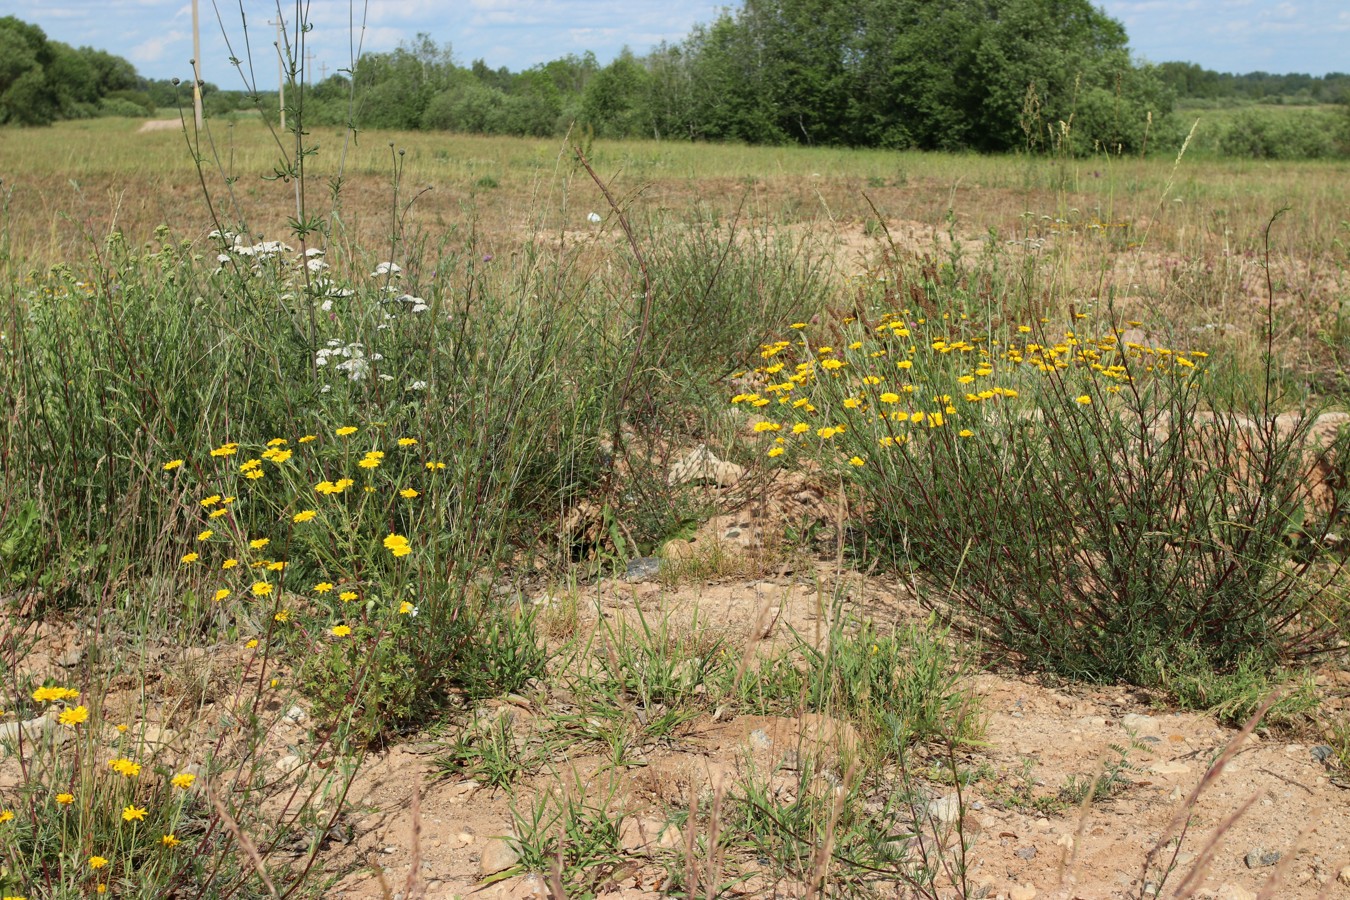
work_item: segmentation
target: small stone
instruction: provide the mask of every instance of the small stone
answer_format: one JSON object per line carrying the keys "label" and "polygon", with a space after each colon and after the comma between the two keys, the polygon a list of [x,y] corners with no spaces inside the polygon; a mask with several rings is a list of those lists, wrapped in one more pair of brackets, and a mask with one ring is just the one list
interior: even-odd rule
{"label": "small stone", "polygon": [[292,706],[286,712],[283,717],[287,722],[298,725],[306,721],[307,715],[301,707],[297,706]]}
{"label": "small stone", "polygon": [[274,767],[283,774],[289,774],[302,767],[302,762],[298,756],[293,754],[288,754],[278,759]]}
{"label": "small stone", "polygon": [[1189,772],[1191,767],[1188,764],[1177,761],[1160,761],[1150,765],[1149,770],[1155,774],[1164,775],[1180,775]]}
{"label": "small stone", "polygon": [[1319,763],[1324,763],[1334,755],[1335,751],[1331,746],[1325,745],[1319,745],[1312,748],[1310,752],[1313,759]]}
{"label": "small stone", "polygon": [[1029,885],[1024,886],[1016,886],[1010,889],[1008,895],[1011,900],[1034,900],[1038,894],[1037,888]]}
{"label": "small stone", "polygon": [[1350,864],[1338,870],[1337,880],[1343,884],[1343,885],[1350,886]]}
{"label": "small stone", "polygon": [[461,846],[467,846],[473,843],[476,837],[471,832],[465,831],[461,831],[456,835],[456,839]]}
{"label": "small stone", "polygon": [[480,876],[485,878],[514,867],[521,860],[516,839],[509,837],[492,837],[487,841],[481,854],[479,868]]}
{"label": "small stone", "polygon": [[83,651],[79,648],[74,648],[56,658],[55,663],[62,668],[72,668],[78,666],[83,658]]}
{"label": "small stone", "polygon": [[1154,717],[1137,714],[1126,714],[1120,718],[1120,725],[1127,730],[1141,736],[1158,733],[1160,729],[1158,721]]}
{"label": "small stone", "polygon": [[659,573],[661,565],[661,559],[657,557],[641,557],[630,560],[627,564],[625,578],[629,583],[646,581],[655,578]]}
{"label": "small stone", "polygon": [[1015,856],[1024,860],[1030,860],[1036,857],[1038,851],[1034,845],[1020,848],[1015,851]]}
{"label": "small stone", "polygon": [[1246,866],[1251,869],[1262,867],[1274,866],[1280,859],[1282,854],[1278,851],[1267,851],[1261,848],[1254,848],[1246,854],[1244,859]]}
{"label": "small stone", "polygon": [[50,712],[29,720],[4,723],[0,724],[0,758],[7,753],[5,745],[17,742],[21,731],[26,742],[34,742],[47,735],[55,732],[59,734],[56,730],[58,714]]}
{"label": "small stone", "polygon": [[960,801],[956,795],[952,794],[929,802],[926,807],[926,814],[934,822],[944,827],[954,826],[961,818],[962,812]]}
{"label": "small stone", "polygon": [[767,750],[771,748],[773,744],[772,740],[764,729],[756,729],[749,734],[748,738],[748,742],[752,750]]}
{"label": "small stone", "polygon": [[690,483],[714,484],[720,487],[728,487],[739,481],[744,475],[744,466],[720,460],[704,445],[700,445],[671,467],[667,477],[667,483],[672,486]]}

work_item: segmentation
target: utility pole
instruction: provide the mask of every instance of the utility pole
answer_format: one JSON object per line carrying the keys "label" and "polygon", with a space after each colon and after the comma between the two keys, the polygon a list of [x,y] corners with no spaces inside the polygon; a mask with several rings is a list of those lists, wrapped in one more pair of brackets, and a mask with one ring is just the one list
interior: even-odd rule
{"label": "utility pole", "polygon": [[203,112],[201,86],[202,82],[199,17],[199,7],[198,0],[192,0],[193,56],[192,62],[193,70],[193,81],[194,115],[196,128],[200,130],[203,126]]}
{"label": "utility pole", "polygon": [[326,63],[322,63],[320,66],[321,81],[326,80],[326,74],[328,70]]}
{"label": "utility pole", "polygon": [[275,20],[269,20],[267,24],[275,24],[277,31],[276,47],[278,56],[278,83],[280,126],[284,131],[286,125],[284,91],[284,83],[285,79],[282,37],[283,19],[279,18]]}

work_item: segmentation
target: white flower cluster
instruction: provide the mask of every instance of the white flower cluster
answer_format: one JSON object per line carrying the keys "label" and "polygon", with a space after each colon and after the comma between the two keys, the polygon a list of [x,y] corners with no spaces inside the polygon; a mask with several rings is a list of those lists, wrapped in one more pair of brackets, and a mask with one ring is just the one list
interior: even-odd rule
{"label": "white flower cluster", "polygon": [[422,313],[428,311],[430,307],[423,298],[418,297],[405,293],[394,299],[397,303],[409,305],[411,313]]}
{"label": "white flower cluster", "polygon": [[[340,339],[330,339],[324,348],[320,348],[315,355],[315,366],[320,367],[327,367],[331,360],[341,360],[334,363],[334,369],[344,374],[351,381],[360,381],[369,375],[372,362],[377,362],[383,359],[382,354],[374,353],[367,356],[363,344],[359,343],[344,344]],[[390,380],[390,376],[380,375],[383,380]]]}

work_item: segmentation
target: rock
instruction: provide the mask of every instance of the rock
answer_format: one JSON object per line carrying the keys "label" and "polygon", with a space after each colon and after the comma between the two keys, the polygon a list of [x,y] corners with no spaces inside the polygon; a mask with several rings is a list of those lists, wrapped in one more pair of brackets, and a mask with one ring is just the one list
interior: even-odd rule
{"label": "rock", "polygon": [[1156,719],[1150,716],[1137,714],[1127,714],[1120,719],[1120,723],[1123,728],[1140,736],[1159,733],[1160,727]]}
{"label": "rock", "polygon": [[929,802],[925,808],[925,815],[937,825],[946,828],[956,825],[961,819],[962,811],[958,796],[952,794]]}
{"label": "rock", "polygon": [[1321,763],[1326,763],[1335,753],[1334,749],[1328,745],[1319,745],[1312,748],[1310,752],[1314,761]]}
{"label": "rock", "polygon": [[767,750],[772,747],[773,741],[764,729],[756,729],[749,734],[747,740],[749,745],[752,750]]}
{"label": "rock", "polygon": [[302,708],[297,705],[289,708],[283,716],[284,720],[292,724],[301,724],[307,719],[307,714]]}
{"label": "rock", "polygon": [[72,668],[78,666],[81,662],[83,658],[83,650],[79,648],[74,648],[62,654],[56,658],[55,664],[63,668]]}
{"label": "rock", "polygon": [[1011,900],[1033,900],[1038,896],[1038,892],[1035,887],[1027,885],[1028,886],[1015,886],[1009,890],[1008,895]]}
{"label": "rock", "polygon": [[661,559],[657,557],[640,557],[630,560],[627,564],[625,575],[625,580],[631,583],[645,581],[655,578],[660,573]]}
{"label": "rock", "polygon": [[673,849],[683,844],[683,837],[678,826],[652,818],[625,818],[621,824],[619,837],[621,849],[630,853],[649,853],[656,849]]}
{"label": "rock", "polygon": [[1184,763],[1177,761],[1160,761],[1152,764],[1148,767],[1151,772],[1161,775],[1177,775],[1184,774],[1190,771],[1190,766]]}
{"label": "rock", "polygon": [[1036,846],[1029,846],[1020,848],[1015,851],[1015,856],[1024,860],[1030,860],[1035,858],[1038,852]]}
{"label": "rock", "polygon": [[1216,900],[1257,900],[1257,894],[1240,885],[1230,884],[1222,884],[1215,893]]}
{"label": "rock", "polygon": [[695,541],[680,539],[671,539],[664,544],[660,552],[661,557],[670,562],[679,562],[692,558],[695,554]]}
{"label": "rock", "polygon": [[1246,866],[1251,869],[1262,867],[1274,866],[1280,859],[1282,854],[1278,851],[1266,851],[1261,848],[1253,848],[1246,855],[1244,859]]}
{"label": "rock", "polygon": [[491,837],[486,843],[480,857],[479,871],[481,877],[485,878],[512,868],[518,864],[520,860],[517,840],[512,836]]}
{"label": "rock", "polygon": [[275,764],[275,768],[283,774],[289,774],[300,768],[303,764],[302,760],[295,754],[289,754],[279,758]]}
{"label": "rock", "polygon": [[1350,864],[1338,870],[1337,880],[1344,885],[1350,886]]}
{"label": "rock", "polygon": [[73,736],[69,729],[61,728],[58,723],[59,713],[53,709],[42,715],[28,720],[0,724],[0,758],[4,758],[10,752],[9,747],[17,748],[17,744],[21,731],[26,747],[50,735],[60,745]]}
{"label": "rock", "polygon": [[728,487],[738,482],[744,476],[744,468],[736,464],[720,460],[704,445],[700,445],[674,464],[669,471],[667,478],[668,485],[695,484],[711,484],[721,487]]}

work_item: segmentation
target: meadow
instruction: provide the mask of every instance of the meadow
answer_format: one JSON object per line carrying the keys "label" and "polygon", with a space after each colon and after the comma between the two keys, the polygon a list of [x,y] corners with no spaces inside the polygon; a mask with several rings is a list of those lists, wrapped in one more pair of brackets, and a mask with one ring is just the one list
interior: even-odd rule
{"label": "meadow", "polygon": [[1350,880],[1342,832],[1350,737],[1343,537],[1350,312],[1350,165],[1043,153],[1005,157],[642,142],[528,140],[414,133],[277,132],[253,119],[141,132],[141,122],[103,118],[0,133],[0,380],[5,404],[0,436],[0,896],[10,897],[517,896],[1249,896],[1330,896]]}

